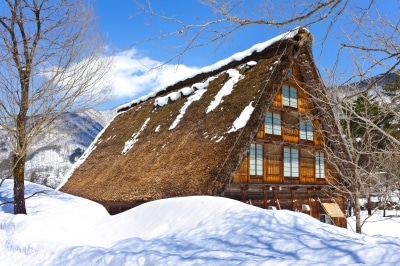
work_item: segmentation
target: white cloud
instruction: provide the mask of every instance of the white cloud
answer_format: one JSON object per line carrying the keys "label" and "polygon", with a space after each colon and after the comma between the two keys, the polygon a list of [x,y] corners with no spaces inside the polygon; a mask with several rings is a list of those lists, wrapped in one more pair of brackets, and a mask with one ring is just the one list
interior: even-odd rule
{"label": "white cloud", "polygon": [[167,64],[159,67],[163,62],[156,61],[149,58],[141,56],[136,49],[130,49],[116,54],[113,65],[108,74],[108,79],[111,80],[112,94],[112,98],[132,97],[132,99],[170,85],[183,78],[198,72],[198,68],[190,67],[183,65],[177,65]]}

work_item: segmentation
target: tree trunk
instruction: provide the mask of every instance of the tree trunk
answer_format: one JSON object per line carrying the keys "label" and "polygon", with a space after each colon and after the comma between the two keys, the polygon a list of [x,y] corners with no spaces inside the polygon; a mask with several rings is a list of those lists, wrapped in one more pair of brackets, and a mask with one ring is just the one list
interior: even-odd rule
{"label": "tree trunk", "polygon": [[24,173],[25,163],[26,157],[15,154],[14,157],[14,168],[13,172],[14,178],[14,214],[27,214],[26,210],[25,201],[25,197],[24,193],[25,189],[24,184]]}
{"label": "tree trunk", "polygon": [[372,208],[371,197],[369,193],[370,193],[369,189],[368,187],[368,191],[367,204],[368,216],[371,216],[372,214]]}
{"label": "tree trunk", "polygon": [[362,234],[361,227],[361,210],[360,206],[359,199],[358,195],[355,196],[354,207],[354,213],[356,217],[356,233]]}
{"label": "tree trunk", "polygon": [[361,216],[360,197],[360,184],[358,181],[355,183],[354,190],[354,214],[356,217],[356,233],[362,234],[361,227]]}

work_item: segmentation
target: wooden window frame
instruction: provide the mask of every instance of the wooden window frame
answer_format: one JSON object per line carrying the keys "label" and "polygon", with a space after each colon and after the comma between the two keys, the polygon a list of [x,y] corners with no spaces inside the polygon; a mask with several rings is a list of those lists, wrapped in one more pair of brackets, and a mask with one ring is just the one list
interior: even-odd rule
{"label": "wooden window frame", "polygon": [[317,179],[324,179],[326,178],[325,171],[325,155],[324,153],[320,151],[316,151],[315,154],[315,175]]}
{"label": "wooden window frame", "polygon": [[265,117],[265,134],[279,136],[281,136],[282,132],[282,118],[280,113],[272,112],[268,111]]}
{"label": "wooden window frame", "polygon": [[309,141],[313,141],[314,139],[314,126],[312,121],[310,120],[300,120],[300,127],[299,132],[300,136],[299,136],[301,140]]}
{"label": "wooden window frame", "polygon": [[263,145],[261,144],[250,144],[249,157],[249,175],[252,176],[263,176],[264,161],[263,158]]}
{"label": "wooden window frame", "polygon": [[282,90],[282,102],[283,106],[297,109],[298,107],[298,89],[294,87],[292,87],[288,85],[283,85]]}
{"label": "wooden window frame", "polygon": [[288,147],[284,147],[283,150],[283,173],[285,178],[299,178],[300,176],[300,168],[299,170],[300,162],[300,150],[296,148]]}

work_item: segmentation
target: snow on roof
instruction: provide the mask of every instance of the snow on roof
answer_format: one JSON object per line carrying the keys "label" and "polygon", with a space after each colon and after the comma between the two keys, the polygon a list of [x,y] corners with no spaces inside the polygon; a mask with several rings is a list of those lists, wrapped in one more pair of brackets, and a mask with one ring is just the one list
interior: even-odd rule
{"label": "snow on roof", "polygon": [[169,130],[171,130],[175,128],[178,124],[185,113],[187,109],[194,101],[198,101],[206,91],[204,88],[200,90],[198,90],[192,95],[191,95],[180,110],[179,114],[176,118],[172,124],[169,128]]}
{"label": "snow on roof", "polygon": [[255,52],[260,52],[262,51],[274,43],[278,41],[293,38],[298,32],[300,28],[298,27],[293,30],[284,33],[271,39],[261,43],[259,43],[244,51],[236,53],[229,57],[209,66],[204,67],[200,69],[197,73],[191,75],[183,76],[178,80],[171,84],[166,84],[166,86],[161,87],[150,93],[118,107],[117,110],[128,108],[133,105],[138,104],[156,96],[159,92],[163,91],[168,87],[173,85],[179,82],[193,77],[199,74],[206,73],[219,69],[224,66],[234,61],[239,61],[252,54]]}
{"label": "snow on roof", "polygon": [[207,114],[212,111],[219,105],[222,100],[223,97],[229,95],[232,91],[235,84],[240,81],[243,77],[237,70],[233,69],[229,69],[227,72],[230,78],[224,85],[217,94],[214,99],[210,104],[208,107],[206,112]]}
{"label": "snow on roof", "polygon": [[204,82],[196,83],[194,84],[190,87],[185,87],[177,91],[172,92],[164,96],[157,97],[154,102],[154,106],[158,106],[160,107],[164,106],[170,101],[175,101],[179,99],[182,95],[184,96],[188,96],[197,90],[203,90],[207,88],[209,84],[216,77],[210,77]]}
{"label": "snow on roof", "polygon": [[139,131],[134,133],[131,138],[127,141],[126,141],[123,149],[121,153],[122,154],[126,154],[134,145],[138,140],[138,138],[142,131],[146,128],[147,124],[150,120],[150,118],[147,118],[140,129],[139,130]]}
{"label": "snow on roof", "polygon": [[235,120],[232,126],[227,133],[235,132],[236,131],[241,128],[242,128],[246,125],[248,120],[249,120],[252,113],[254,109],[253,105],[253,102],[250,102],[250,104],[244,108],[242,112],[239,117]]}

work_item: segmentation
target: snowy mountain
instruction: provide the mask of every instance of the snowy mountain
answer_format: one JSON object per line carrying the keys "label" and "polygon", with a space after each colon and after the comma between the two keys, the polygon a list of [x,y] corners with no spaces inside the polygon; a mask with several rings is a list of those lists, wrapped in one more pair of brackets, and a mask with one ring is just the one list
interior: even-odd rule
{"label": "snowy mountain", "polygon": [[[111,120],[116,114],[115,110],[98,111],[94,110],[87,110],[87,111],[76,113],[67,113],[55,121],[54,125],[38,138],[39,140],[32,148],[28,155],[26,167],[26,180],[54,188],[61,182],[64,176],[91,143],[97,135]],[[3,131],[0,135],[0,172],[1,176],[10,176],[9,171],[12,161],[11,150],[9,146],[9,137]]]}
{"label": "snowy mountain", "polygon": [[386,75],[382,74],[367,78],[360,81],[345,85],[344,86],[334,87],[329,90],[328,91],[332,94],[333,98],[340,99],[344,99],[342,98],[348,97],[352,98],[352,96],[357,95],[368,90],[370,94],[374,95],[378,95],[382,96],[383,87],[387,85],[392,84],[400,79],[400,75],[397,71]]}

